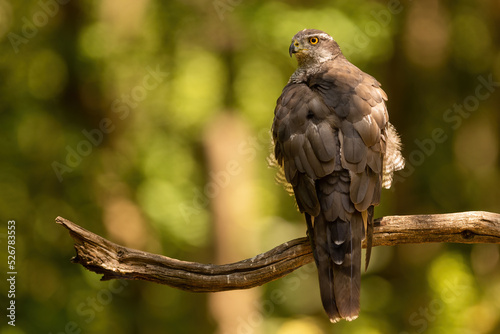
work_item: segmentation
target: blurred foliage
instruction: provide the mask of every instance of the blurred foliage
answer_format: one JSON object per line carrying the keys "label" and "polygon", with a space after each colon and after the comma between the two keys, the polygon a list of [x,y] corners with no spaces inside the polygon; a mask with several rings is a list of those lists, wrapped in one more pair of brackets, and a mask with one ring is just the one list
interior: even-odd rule
{"label": "blurred foliage", "polygon": [[[189,293],[150,283],[127,281],[100,282],[98,276],[68,262],[74,254],[68,233],[53,222],[60,215],[124,245],[187,260],[211,263],[214,246],[209,188],[213,171],[208,170],[203,133],[207,124],[223,112],[235,115],[247,124],[255,139],[243,143],[256,170],[254,198],[261,251],[304,234],[305,226],[290,197],[274,182],[274,171],[265,163],[270,147],[267,131],[271,125],[275,102],[296,64],[286,54],[291,37],[302,28],[319,28],[332,34],[352,62],[378,79],[388,94],[391,119],[401,134],[408,167],[397,176],[393,191],[386,191],[375,215],[439,213],[478,210],[500,212],[500,176],[499,147],[500,101],[499,86],[484,83],[500,81],[500,3],[494,0],[442,2],[436,0],[410,1],[290,1],[191,0],[183,1],[16,1],[0,0],[0,126],[3,139],[0,143],[0,220],[4,227],[10,218],[17,221],[17,327],[7,326],[5,318],[0,325],[2,333],[213,333],[218,328],[205,295]],[[444,244],[375,248],[370,269],[362,278],[362,312],[359,320],[331,325],[322,311],[313,264],[264,287],[257,318],[241,318],[239,333],[498,333],[500,329],[500,269],[497,245],[448,245]],[[1,245],[5,250],[6,228],[0,232]],[[7,273],[5,257],[0,266]]]}

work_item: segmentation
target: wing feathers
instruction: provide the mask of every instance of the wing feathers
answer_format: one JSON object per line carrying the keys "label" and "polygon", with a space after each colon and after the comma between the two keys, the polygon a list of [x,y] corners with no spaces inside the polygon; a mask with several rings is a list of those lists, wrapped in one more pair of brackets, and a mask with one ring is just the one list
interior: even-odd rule
{"label": "wing feathers", "polygon": [[368,148],[376,144],[380,141],[381,130],[371,115],[366,115],[362,120],[357,122],[353,124],[354,129],[358,132],[364,143]]}
{"label": "wing feathers", "polygon": [[317,127],[320,138],[327,154],[326,158],[331,159],[335,158],[337,151],[338,147],[338,143],[335,139],[335,134],[336,130],[331,127],[328,123],[322,121]]}

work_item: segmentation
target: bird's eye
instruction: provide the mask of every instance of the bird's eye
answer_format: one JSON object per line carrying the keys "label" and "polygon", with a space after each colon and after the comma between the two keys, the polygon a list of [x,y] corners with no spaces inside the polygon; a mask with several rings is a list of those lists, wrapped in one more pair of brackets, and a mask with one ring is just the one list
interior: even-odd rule
{"label": "bird's eye", "polygon": [[314,45],[318,43],[318,41],[319,41],[317,37],[311,37],[309,40],[310,44]]}

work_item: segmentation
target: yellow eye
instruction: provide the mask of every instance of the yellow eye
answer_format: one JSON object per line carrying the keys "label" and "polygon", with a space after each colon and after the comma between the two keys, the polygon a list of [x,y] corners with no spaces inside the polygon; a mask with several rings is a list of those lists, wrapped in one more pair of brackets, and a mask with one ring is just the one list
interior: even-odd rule
{"label": "yellow eye", "polygon": [[310,44],[314,45],[318,43],[318,41],[319,41],[317,37],[311,37],[309,40]]}

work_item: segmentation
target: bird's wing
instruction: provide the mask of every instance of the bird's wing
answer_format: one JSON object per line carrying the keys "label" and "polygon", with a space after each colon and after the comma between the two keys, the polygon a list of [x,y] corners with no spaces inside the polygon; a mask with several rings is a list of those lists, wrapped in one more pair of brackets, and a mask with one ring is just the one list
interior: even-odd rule
{"label": "bird's wing", "polygon": [[316,217],[320,211],[320,204],[316,193],[315,184],[316,180],[332,173],[336,166],[340,166],[338,131],[335,127],[336,117],[323,101],[320,95],[305,83],[296,83],[290,82],[284,89],[277,102],[272,129],[273,138],[275,143],[275,156],[278,163],[284,170],[286,180],[292,185],[300,212],[304,212]]}
{"label": "bird's wing", "polygon": [[360,70],[345,59],[339,59],[338,61],[332,62],[327,71],[318,74],[312,79],[310,84],[318,91],[326,106],[333,111],[340,120],[339,129],[339,135],[341,151],[341,163],[343,168],[349,171],[351,181],[350,186],[350,198],[358,212],[365,212],[370,206],[379,204],[384,171],[384,157],[387,149],[388,123],[388,115],[385,103],[387,96],[376,79]]}
{"label": "bird's wing", "polygon": [[[404,160],[400,152],[400,140],[395,129],[390,123],[385,103],[387,96],[376,79],[360,70],[342,57],[336,61],[331,63],[327,70],[318,74],[312,78],[310,85],[318,91],[326,105],[340,118],[339,133],[342,167],[349,171],[350,179],[349,196],[357,211],[363,213],[364,225],[371,224],[373,217],[373,206],[380,204],[381,187],[390,188],[393,172],[404,168]],[[371,252],[371,226],[368,227],[367,239],[366,267],[368,265]]]}

